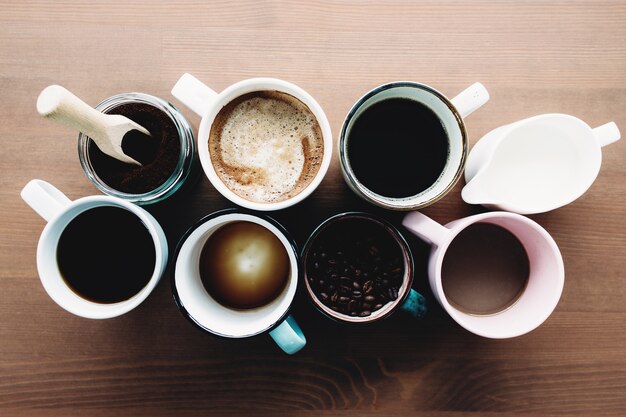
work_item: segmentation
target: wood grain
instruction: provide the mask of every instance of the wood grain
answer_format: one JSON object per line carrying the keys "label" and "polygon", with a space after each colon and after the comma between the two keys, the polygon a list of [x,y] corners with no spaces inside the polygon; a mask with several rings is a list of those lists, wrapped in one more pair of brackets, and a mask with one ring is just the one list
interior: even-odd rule
{"label": "wood grain", "polygon": [[[196,415],[385,416],[389,415],[452,416],[626,416],[626,164],[624,140],[603,149],[603,165],[598,179],[583,197],[560,210],[532,216],[554,236],[564,256],[567,283],[555,313],[538,330],[514,340],[485,340],[460,329],[436,304],[426,282],[427,245],[409,236],[418,267],[414,286],[432,301],[428,318],[418,323],[400,315],[367,328],[346,328],[323,318],[300,293],[293,309],[309,341],[306,349],[291,358],[281,353],[266,335],[234,342],[205,335],[187,323],[173,304],[167,275],[144,304],[125,316],[105,321],[84,320],[63,311],[46,295],[38,279],[35,262],[36,244],[45,223],[19,199],[19,191],[31,177],[49,180],[73,199],[98,192],[87,180],[77,160],[75,134],[38,117],[35,107],[36,95],[52,82],[64,85],[93,105],[118,92],[141,91],[171,100],[197,128],[199,119],[170,96],[169,90],[183,71],[192,73],[218,91],[240,79],[267,75],[292,81],[309,91],[325,109],[336,137],[348,108],[366,91],[385,82],[402,79],[425,82],[451,96],[478,80],[490,90],[491,102],[466,120],[471,144],[494,127],[539,113],[556,112],[574,114],[594,126],[613,120],[626,130],[626,4],[622,1],[393,1],[382,3],[357,1],[148,1],[131,2],[115,1],[0,2],[0,216],[0,416],[192,416]],[[293,208],[272,214],[288,228],[301,246],[314,226],[333,213],[354,209],[375,212],[399,225],[401,215],[374,208],[355,197],[343,183],[336,158],[320,187],[309,199]],[[190,196],[150,209],[164,227],[172,247],[189,226],[206,214],[231,205],[203,178]],[[459,183],[446,198],[423,211],[442,223],[485,210],[461,203]]]}

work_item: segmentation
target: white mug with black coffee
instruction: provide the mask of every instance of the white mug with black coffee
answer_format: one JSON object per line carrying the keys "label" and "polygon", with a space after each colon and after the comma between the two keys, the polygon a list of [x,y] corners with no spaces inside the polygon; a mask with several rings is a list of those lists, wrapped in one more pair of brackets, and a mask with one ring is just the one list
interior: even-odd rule
{"label": "white mug with black coffee", "polygon": [[312,193],[322,180],[329,166],[332,153],[332,136],[329,123],[322,109],[312,96],[296,85],[274,78],[257,78],[241,81],[230,86],[219,94],[189,74],[183,74],[172,90],[172,94],[202,118],[198,134],[198,153],[204,172],[215,188],[228,199],[243,207],[264,211],[281,209],[294,205]]}
{"label": "white mug with black coffee", "polygon": [[168,247],[165,235],[160,225],[152,215],[140,207],[117,197],[98,195],[85,197],[72,201],[53,185],[41,180],[31,180],[20,192],[25,202],[47,222],[39,240],[37,251],[37,269],[44,288],[51,298],[60,306],[71,313],[85,318],[102,319],[118,316],[131,310],[144,301],[157,285],[167,265]]}
{"label": "white mug with black coffee", "polygon": [[468,151],[468,139],[463,119],[487,102],[489,98],[487,90],[479,83],[474,84],[450,100],[433,88],[421,83],[402,81],[384,84],[370,91],[357,101],[346,117],[339,137],[339,157],[344,179],[356,194],[368,201],[382,207],[395,210],[411,210],[424,207],[437,201],[449,192],[462,175]]}

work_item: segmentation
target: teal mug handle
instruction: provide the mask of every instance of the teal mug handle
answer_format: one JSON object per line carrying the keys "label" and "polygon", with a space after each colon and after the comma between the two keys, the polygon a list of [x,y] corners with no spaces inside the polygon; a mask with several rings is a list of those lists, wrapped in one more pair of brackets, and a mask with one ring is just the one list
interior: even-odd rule
{"label": "teal mug handle", "polygon": [[292,315],[288,315],[286,319],[278,326],[269,332],[270,335],[277,345],[286,353],[291,355],[302,349],[306,344],[306,339],[302,331]]}
{"label": "teal mug handle", "polygon": [[421,319],[426,315],[427,309],[426,301],[425,297],[418,292],[413,289],[411,289],[405,301],[400,307],[400,309],[406,312],[416,319]]}

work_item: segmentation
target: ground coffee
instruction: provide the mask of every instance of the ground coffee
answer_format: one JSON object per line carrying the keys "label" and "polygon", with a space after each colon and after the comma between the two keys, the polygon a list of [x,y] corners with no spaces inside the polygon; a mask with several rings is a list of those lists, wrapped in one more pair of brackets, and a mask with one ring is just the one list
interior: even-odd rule
{"label": "ground coffee", "polygon": [[122,104],[109,110],[107,114],[121,114],[136,122],[145,128],[151,133],[151,138],[135,130],[128,132],[122,142],[122,150],[129,156],[140,162],[143,166],[138,166],[124,163],[101,152],[91,140],[89,146],[89,159],[95,172],[102,181],[110,187],[122,192],[132,194],[142,194],[152,191],[164,183],[173,173],[179,160],[180,150],[180,138],[174,122],[161,110],[148,104],[135,102]]}

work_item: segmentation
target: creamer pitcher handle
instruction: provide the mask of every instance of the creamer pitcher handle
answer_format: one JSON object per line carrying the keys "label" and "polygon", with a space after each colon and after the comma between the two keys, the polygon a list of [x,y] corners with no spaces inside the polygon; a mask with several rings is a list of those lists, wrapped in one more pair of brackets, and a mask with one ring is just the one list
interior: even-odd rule
{"label": "creamer pitcher handle", "polygon": [[69,205],[73,202],[63,193],[51,184],[45,181],[37,179],[33,179],[27,183],[20,193],[23,200],[38,214],[48,222]]}
{"label": "creamer pitcher handle", "polygon": [[199,80],[190,74],[186,73],[180,77],[171,91],[172,95],[179,100],[194,112],[202,118],[217,95],[217,93]]}
{"label": "creamer pitcher handle", "polygon": [[476,82],[450,100],[460,114],[463,119],[485,104],[490,98],[488,91],[480,82]]}
{"label": "creamer pitcher handle", "polygon": [[621,134],[617,126],[614,122],[610,122],[592,129],[594,135],[599,145],[603,147],[610,144],[615,142],[621,138]]}

